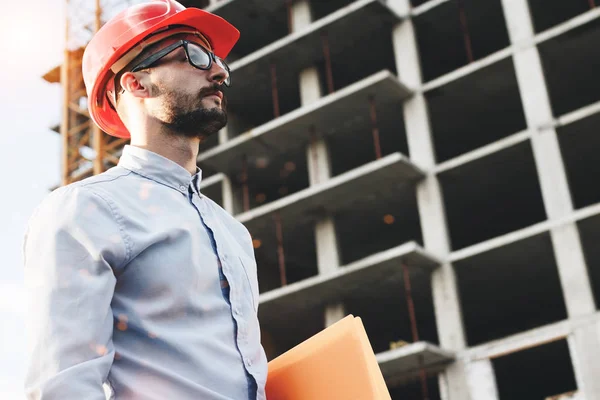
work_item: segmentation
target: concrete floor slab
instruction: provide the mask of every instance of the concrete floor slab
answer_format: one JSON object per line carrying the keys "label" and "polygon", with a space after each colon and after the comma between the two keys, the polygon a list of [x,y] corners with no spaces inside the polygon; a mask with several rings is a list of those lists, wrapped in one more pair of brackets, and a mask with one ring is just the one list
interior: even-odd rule
{"label": "concrete floor slab", "polygon": [[272,228],[272,217],[275,213],[279,213],[282,221],[297,224],[305,223],[324,213],[334,214],[352,207],[353,202],[370,193],[385,191],[393,183],[403,182],[408,183],[415,182],[424,176],[424,172],[401,153],[393,153],[387,156],[337,176],[325,182],[310,187],[265,205],[237,215],[237,219],[246,225],[253,235],[257,235],[260,230]]}
{"label": "concrete floor slab", "polygon": [[419,373],[419,369],[432,370],[438,370],[442,369],[448,364],[454,361],[455,357],[453,353],[442,349],[437,346],[430,343],[421,341],[382,353],[376,355],[380,368],[386,380],[395,380],[401,377],[408,377]]}
{"label": "concrete floor slab", "polygon": [[319,275],[273,290],[260,295],[259,319],[264,323],[292,314],[298,311],[307,310],[343,299],[346,296],[373,290],[377,282],[401,280],[403,275],[402,263],[413,269],[418,269],[422,272],[429,273],[441,264],[439,259],[424,250],[413,241],[400,246],[381,252],[344,266],[333,272]]}

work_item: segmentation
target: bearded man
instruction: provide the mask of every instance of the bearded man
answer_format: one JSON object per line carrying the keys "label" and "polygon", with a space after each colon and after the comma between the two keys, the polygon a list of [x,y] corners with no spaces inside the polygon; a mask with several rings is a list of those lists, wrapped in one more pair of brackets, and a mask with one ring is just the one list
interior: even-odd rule
{"label": "bearded man", "polygon": [[239,31],[222,18],[199,9],[187,8],[173,0],[155,0],[128,8],[107,22],[94,36],[85,51],[82,65],[91,119],[106,133],[131,140],[124,148],[118,166],[96,176],[57,189],[44,200],[31,217],[24,242],[26,284],[29,290],[31,354],[25,390],[29,399],[59,400],[103,399],[186,400],[265,399],[267,361],[260,339],[256,264],[250,235],[245,227],[200,191],[201,172],[196,163],[200,142],[227,125],[226,99],[223,88],[231,85],[231,73],[224,59],[239,38]]}

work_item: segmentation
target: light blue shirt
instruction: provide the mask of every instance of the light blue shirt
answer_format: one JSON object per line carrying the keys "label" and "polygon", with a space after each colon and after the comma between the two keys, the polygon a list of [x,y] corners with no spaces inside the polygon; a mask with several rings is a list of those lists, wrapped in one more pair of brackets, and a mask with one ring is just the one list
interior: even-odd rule
{"label": "light blue shirt", "polygon": [[116,399],[173,400],[265,399],[267,360],[260,340],[257,272],[251,237],[243,225],[199,191],[200,171],[193,176],[181,166],[155,153],[127,145],[118,165],[104,173],[58,189],[46,198],[31,217],[24,243],[25,275],[30,305],[28,331],[33,345],[26,382],[27,398],[47,400],[88,400],[105,399],[107,393]]}

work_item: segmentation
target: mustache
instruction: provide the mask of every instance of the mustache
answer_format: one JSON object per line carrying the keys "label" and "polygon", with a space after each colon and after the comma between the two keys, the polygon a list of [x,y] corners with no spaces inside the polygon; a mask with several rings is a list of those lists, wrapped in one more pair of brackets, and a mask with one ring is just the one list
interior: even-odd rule
{"label": "mustache", "polygon": [[225,99],[225,86],[214,83],[208,86],[201,89],[199,93],[200,98],[206,97],[206,96],[214,94],[219,91],[223,93],[223,99]]}

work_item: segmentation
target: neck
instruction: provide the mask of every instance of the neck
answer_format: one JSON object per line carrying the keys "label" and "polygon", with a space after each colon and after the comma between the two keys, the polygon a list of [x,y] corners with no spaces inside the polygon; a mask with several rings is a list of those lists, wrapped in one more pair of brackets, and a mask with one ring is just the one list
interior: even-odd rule
{"label": "neck", "polygon": [[132,138],[131,145],[148,150],[167,158],[183,167],[193,176],[196,172],[196,162],[199,149],[200,139],[198,138],[186,137],[171,133],[163,132],[159,134],[148,134],[141,137]]}

